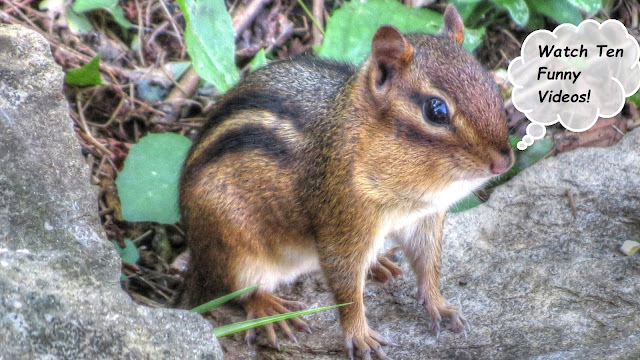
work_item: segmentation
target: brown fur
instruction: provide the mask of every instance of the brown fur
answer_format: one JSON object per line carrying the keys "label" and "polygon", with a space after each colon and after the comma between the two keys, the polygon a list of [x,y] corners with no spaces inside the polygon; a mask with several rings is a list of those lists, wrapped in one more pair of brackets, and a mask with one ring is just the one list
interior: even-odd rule
{"label": "brown fur", "polygon": [[[180,186],[180,203],[192,258],[186,280],[185,305],[197,305],[221,294],[261,282],[261,289],[243,299],[249,315],[281,312],[286,302],[269,294],[282,282],[293,281],[299,274],[321,268],[337,303],[354,303],[340,308],[340,317],[348,349],[385,356],[379,345],[388,342],[369,327],[364,312],[363,293],[366,272],[374,262],[384,235],[394,238],[406,253],[418,278],[418,299],[432,316],[432,328],[438,332],[441,318],[450,317],[453,331],[462,331],[466,320],[443,299],[438,286],[442,230],[447,207],[456,199],[465,195],[498,171],[506,171],[512,162],[500,93],[483,68],[461,48],[461,23],[456,13],[446,15],[443,36],[401,35],[394,27],[382,26],[372,41],[372,55],[359,70],[328,61],[306,60],[276,62],[248,76],[220,101],[186,159]],[[452,116],[449,126],[436,126],[424,120],[419,100],[434,95],[444,99]],[[277,345],[273,328],[266,330],[273,345]]]}

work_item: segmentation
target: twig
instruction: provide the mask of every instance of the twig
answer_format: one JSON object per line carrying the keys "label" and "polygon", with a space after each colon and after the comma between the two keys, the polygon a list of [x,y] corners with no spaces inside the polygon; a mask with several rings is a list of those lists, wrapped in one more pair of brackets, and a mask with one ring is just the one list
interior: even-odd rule
{"label": "twig", "polygon": [[253,0],[247,7],[242,10],[233,14],[232,23],[236,38],[240,36],[246,29],[251,23],[266,4],[272,0]]}
{"label": "twig", "polygon": [[566,191],[566,194],[569,200],[569,205],[571,209],[572,213],[574,219],[577,219],[577,210],[575,204],[574,198],[572,193],[568,188]]}
{"label": "twig", "polygon": [[88,141],[101,151],[103,155],[108,155],[108,157],[114,157],[113,153],[93,137],[88,128],[86,120],[84,116],[83,108],[80,101],[79,96],[76,102],[80,123],[78,124],[83,131],[86,136],[86,140]]}
{"label": "twig", "polygon": [[184,75],[183,75],[178,84],[174,86],[160,107],[160,109],[164,114],[161,118],[157,116],[151,122],[167,122],[171,123],[176,121],[179,115],[181,106],[187,98],[189,98],[197,90],[200,80],[200,78],[191,65]]}
{"label": "twig", "polygon": [[138,54],[140,61],[143,67],[146,67],[146,63],[144,59],[144,26],[142,18],[142,13],[139,1],[135,0],[135,4],[136,8],[138,25],[138,42],[139,40]]}
{"label": "twig", "polygon": [[[323,20],[324,12],[324,0],[313,0],[313,7],[312,9],[314,18],[321,24],[324,23],[324,18]],[[312,27],[313,41],[315,45],[321,45],[323,38],[324,34],[323,29],[317,27]]]}
{"label": "twig", "polygon": [[169,21],[175,32],[180,45],[184,50],[186,46],[183,41],[182,36],[180,36],[181,32],[178,27],[174,18],[169,11],[164,2],[164,0],[160,0],[159,2],[160,4],[167,16],[167,20]]}
{"label": "twig", "polygon": [[[180,85],[174,87],[166,98],[161,107],[165,115],[161,117],[156,116],[152,119],[152,123],[159,121],[166,123],[175,122],[179,116],[181,104],[188,98],[194,94],[198,87],[200,78],[191,65],[186,73],[182,77],[178,83]],[[233,26],[236,37],[243,32],[246,28],[255,18],[259,12],[270,0],[253,0],[242,12],[234,14],[232,21]]]}
{"label": "twig", "polygon": [[311,20],[313,23],[323,36],[324,36],[324,31],[321,26],[318,22],[315,17],[311,12],[306,6],[302,0],[297,0],[297,1],[307,15]]}

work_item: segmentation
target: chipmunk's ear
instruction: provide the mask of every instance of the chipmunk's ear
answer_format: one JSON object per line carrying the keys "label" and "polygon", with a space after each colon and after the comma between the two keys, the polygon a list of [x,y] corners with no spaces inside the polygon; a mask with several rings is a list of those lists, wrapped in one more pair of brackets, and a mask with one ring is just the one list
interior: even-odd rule
{"label": "chipmunk's ear", "polygon": [[461,17],[454,5],[450,4],[446,7],[444,14],[444,23],[441,32],[460,45],[462,45],[464,38],[464,25]]}
{"label": "chipmunk's ear", "polygon": [[383,25],[378,29],[373,38],[372,43],[372,49],[370,75],[372,76],[371,80],[375,83],[375,89],[379,92],[386,92],[393,80],[410,65],[414,50],[406,38],[399,30],[392,26],[388,25]]}

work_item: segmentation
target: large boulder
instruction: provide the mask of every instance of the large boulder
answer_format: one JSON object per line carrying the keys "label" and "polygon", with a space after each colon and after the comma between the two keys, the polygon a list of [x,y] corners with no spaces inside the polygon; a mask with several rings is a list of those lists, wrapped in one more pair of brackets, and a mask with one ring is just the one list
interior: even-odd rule
{"label": "large boulder", "polygon": [[[629,257],[618,251],[624,239],[640,240],[640,129],[626,135],[618,145],[610,148],[584,148],[541,161],[496,190],[487,203],[469,211],[448,216],[445,228],[441,285],[445,297],[461,307],[473,328],[465,335],[443,331],[439,337],[428,331],[428,316],[415,300],[415,278],[405,260],[402,265],[406,275],[385,284],[370,280],[366,285],[365,302],[370,325],[399,345],[384,350],[394,359],[640,359],[640,253]],[[298,334],[299,345],[283,339],[281,354],[267,347],[263,338],[255,348],[248,348],[239,336],[221,339],[230,359],[246,359],[261,353],[263,358],[294,359],[343,359],[344,355],[340,328],[335,311],[307,316],[314,335]],[[321,276],[315,273],[280,291],[283,297],[306,302],[313,307],[331,304],[333,300]],[[214,320],[221,324],[242,320],[242,310],[229,308],[214,313]]]}
{"label": "large boulder", "polygon": [[89,185],[89,169],[83,160],[68,112],[68,106],[62,94],[63,72],[53,61],[48,43],[40,35],[21,27],[0,25],[0,325],[0,359],[33,359],[150,358],[219,359],[222,355],[211,326],[198,315],[178,310],[149,308],[137,305],[120,289],[120,258],[105,237],[97,216],[96,190]]}

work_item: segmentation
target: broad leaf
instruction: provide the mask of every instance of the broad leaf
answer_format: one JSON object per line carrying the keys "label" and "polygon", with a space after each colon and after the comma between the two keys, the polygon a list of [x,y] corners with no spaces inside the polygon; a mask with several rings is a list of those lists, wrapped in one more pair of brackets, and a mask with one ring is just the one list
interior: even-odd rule
{"label": "broad leaf", "polygon": [[178,206],[178,184],[181,168],[191,143],[188,138],[174,133],[164,133],[162,134],[150,134],[142,138],[136,145],[132,146],[125,162],[124,167],[115,181],[121,202],[123,218],[128,221],[153,221],[166,224],[173,224],[181,218]]}
{"label": "broad leaf", "polygon": [[102,9],[107,11],[112,15],[114,20],[123,28],[128,29],[134,25],[126,19],[122,7],[118,4],[118,0],[75,0],[72,6],[73,11],[79,14],[90,11]]}
{"label": "broad leaf", "polygon": [[[334,11],[327,23],[324,41],[318,52],[319,56],[357,64],[361,62],[370,52],[372,38],[376,31],[381,25],[388,24],[393,25],[403,32],[434,33],[439,30],[443,22],[441,14],[427,9],[418,9],[407,7],[395,0],[368,0],[347,2],[340,8]],[[466,29],[465,34],[465,40],[464,47],[468,50],[472,50],[479,45],[484,34],[484,29],[476,30]]]}
{"label": "broad leaf", "polygon": [[567,0],[576,7],[589,13],[594,13],[601,9],[602,7],[602,1],[600,0]]}
{"label": "broad leaf", "polygon": [[514,22],[520,26],[524,26],[528,23],[529,19],[529,8],[525,0],[493,0],[498,4],[506,8]]}
{"label": "broad leaf", "polygon": [[194,65],[195,70],[201,78],[213,84],[221,92],[227,92],[239,79],[239,73],[235,63],[235,39],[230,16],[223,0],[176,0],[186,21],[185,38],[188,52]]}
{"label": "broad leaf", "polygon": [[577,26],[583,19],[581,15],[574,5],[573,5],[567,0],[527,0],[527,3],[531,9],[546,16],[551,18],[559,24],[566,23],[570,23]]}
{"label": "broad leaf", "polygon": [[118,0],[75,0],[72,6],[74,11],[80,13],[92,10],[99,9],[109,9],[114,7],[118,5]]}

